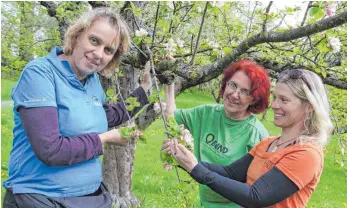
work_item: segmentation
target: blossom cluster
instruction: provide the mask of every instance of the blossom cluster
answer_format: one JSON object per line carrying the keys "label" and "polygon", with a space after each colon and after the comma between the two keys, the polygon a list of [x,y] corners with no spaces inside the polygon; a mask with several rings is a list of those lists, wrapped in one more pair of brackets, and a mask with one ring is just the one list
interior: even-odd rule
{"label": "blossom cluster", "polygon": [[340,38],[330,37],[328,39],[328,46],[332,48],[334,53],[336,53],[340,51],[342,43],[341,45],[341,43],[339,39]]}

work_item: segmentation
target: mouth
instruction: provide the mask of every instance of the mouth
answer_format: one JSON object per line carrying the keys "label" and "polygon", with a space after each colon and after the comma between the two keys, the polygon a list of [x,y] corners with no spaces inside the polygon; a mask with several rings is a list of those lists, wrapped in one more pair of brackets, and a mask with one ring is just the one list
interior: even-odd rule
{"label": "mouth", "polygon": [[239,105],[239,102],[238,102],[234,100],[229,97],[227,98],[229,102],[229,103],[235,105]]}
{"label": "mouth", "polygon": [[98,66],[98,63],[92,59],[88,58],[90,57],[85,56],[88,62],[93,65]]}
{"label": "mouth", "polygon": [[276,113],[274,113],[274,118],[280,118],[286,116],[284,114]]}

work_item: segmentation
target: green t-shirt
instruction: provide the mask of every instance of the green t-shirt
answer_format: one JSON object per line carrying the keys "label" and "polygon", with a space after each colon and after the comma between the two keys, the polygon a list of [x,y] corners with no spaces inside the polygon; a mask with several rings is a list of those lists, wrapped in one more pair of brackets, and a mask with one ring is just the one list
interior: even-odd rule
{"label": "green t-shirt", "polygon": [[[194,139],[194,153],[198,160],[215,164],[228,165],[240,158],[250,151],[254,146],[264,138],[268,137],[269,133],[258,119],[253,114],[248,118],[244,120],[233,120],[226,117],[223,105],[202,105],[197,107],[188,109],[179,109],[175,111],[175,119],[178,124],[183,124],[191,133]],[[213,191],[207,186],[199,184],[200,201],[202,206],[206,208],[239,207],[241,207],[226,199]]]}

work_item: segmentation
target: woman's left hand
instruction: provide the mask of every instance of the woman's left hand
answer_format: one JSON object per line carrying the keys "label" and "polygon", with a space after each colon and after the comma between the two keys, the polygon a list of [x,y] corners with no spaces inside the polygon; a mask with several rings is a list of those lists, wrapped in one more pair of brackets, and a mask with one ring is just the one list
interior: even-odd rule
{"label": "woman's left hand", "polygon": [[184,145],[178,143],[176,139],[174,141],[174,145],[171,145],[171,152],[172,152],[174,157],[181,167],[182,167],[190,173],[191,173],[192,169],[199,163],[193,153],[188,150]]}

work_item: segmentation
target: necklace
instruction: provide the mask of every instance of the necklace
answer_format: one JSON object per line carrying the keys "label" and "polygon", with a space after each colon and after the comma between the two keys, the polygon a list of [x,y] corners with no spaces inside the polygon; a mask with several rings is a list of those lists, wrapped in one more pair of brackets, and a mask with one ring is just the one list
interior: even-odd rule
{"label": "necklace", "polygon": [[278,148],[280,145],[287,143],[291,141],[293,141],[297,139],[299,137],[296,137],[287,141],[280,143],[281,144],[278,143],[281,137],[279,137],[276,142],[276,146],[273,148],[272,152],[275,152]]}

